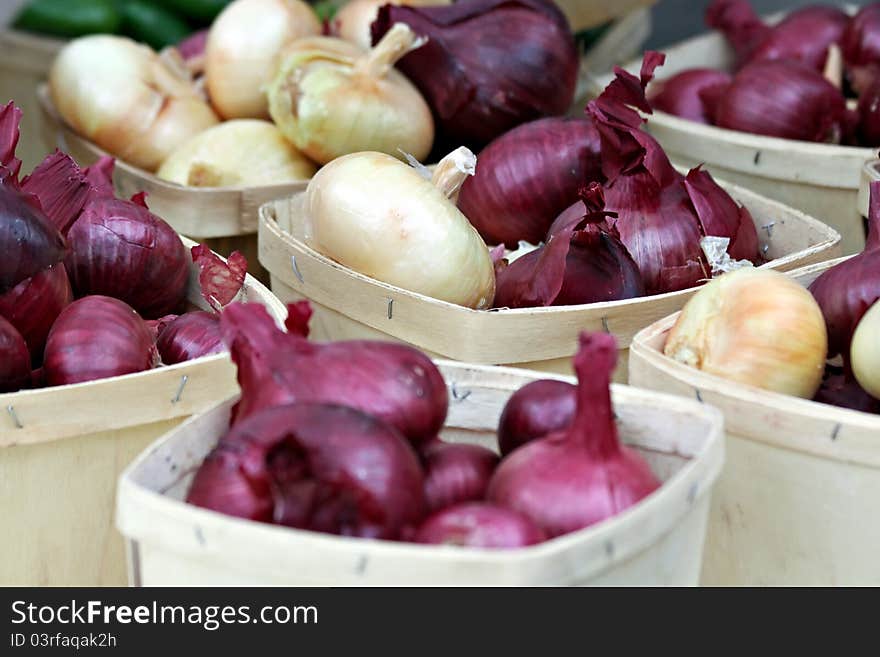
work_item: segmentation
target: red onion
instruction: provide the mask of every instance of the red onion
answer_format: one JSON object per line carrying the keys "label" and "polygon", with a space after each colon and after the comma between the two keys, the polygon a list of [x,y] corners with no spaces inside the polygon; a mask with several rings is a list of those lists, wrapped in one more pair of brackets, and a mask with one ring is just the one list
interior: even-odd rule
{"label": "red onion", "polygon": [[853,334],[861,318],[880,297],[880,181],[870,183],[870,200],[867,243],[864,251],[828,270],[815,280],[809,288],[819,305],[825,318],[828,335],[828,357],[832,358],[839,354],[848,359]]}
{"label": "red onion", "polygon": [[865,87],[859,98],[858,107],[859,124],[858,128],[861,144],[868,146],[880,146],[880,75]]}
{"label": "red onion", "polygon": [[704,124],[712,124],[712,112],[707,109],[707,104],[704,98],[708,92],[715,88],[726,87],[732,79],[731,75],[725,72],[712,69],[698,68],[684,71],[652,85],[650,96],[651,104],[655,109]]}
{"label": "red onion", "polygon": [[590,119],[560,118],[546,118],[524,124],[498,137],[479,154],[475,175],[467,179],[462,186],[458,206],[489,244],[504,244],[515,249],[520,240],[535,244],[542,242],[551,223],[568,205],[584,183],[603,180],[599,157],[600,146],[598,132]]}
{"label": "red onion", "polygon": [[493,451],[480,446],[468,444],[450,444],[438,439],[429,442],[420,448],[425,472],[424,490],[427,509],[431,512],[446,508],[460,503],[483,500],[491,476],[500,459]]}
{"label": "red onion", "polygon": [[[262,305],[234,303],[225,308],[221,316],[221,330],[238,368],[238,381],[242,391],[236,412],[236,422],[266,408],[295,402],[318,402],[343,404],[370,414],[390,424],[411,440],[419,442],[436,436],[443,425],[448,407],[448,395],[442,375],[430,359],[417,350],[401,344],[369,341],[346,341],[323,344],[311,343],[299,334],[282,332]],[[297,306],[288,309],[296,314]]]}
{"label": "red onion", "polygon": [[167,365],[174,364],[225,351],[226,347],[222,339],[219,316],[213,313],[202,311],[193,311],[180,316],[169,322],[158,334],[157,347],[163,363]]}
{"label": "red onion", "polygon": [[4,294],[0,294],[0,316],[4,317],[15,326],[25,340],[34,362],[40,362],[48,333],[62,310],[73,301],[73,295],[64,265],[57,263],[30,278],[26,279]]}
{"label": "red onion", "polygon": [[31,378],[30,357],[27,346],[24,339],[12,324],[0,315],[0,393],[15,391],[27,386]]}
{"label": "red onion", "polygon": [[515,308],[556,305],[573,305],[633,298],[644,295],[645,287],[637,265],[619,238],[617,230],[607,224],[602,189],[597,183],[592,183],[583,193],[580,222],[562,229],[550,238],[547,244],[519,258],[507,267],[497,268],[495,306]]}
{"label": "red onion", "polygon": [[464,0],[449,6],[417,7],[386,5],[381,7],[371,29],[374,46],[395,23],[401,22],[410,26],[416,33],[429,39],[425,45],[402,58],[397,66],[420,90],[434,111],[440,136],[437,147],[466,145],[476,150],[518,125],[538,118],[565,114],[573,101],[579,66],[578,53],[566,19],[554,4],[546,0]]}
{"label": "red onion", "polygon": [[706,20],[708,25],[723,32],[735,49],[740,66],[758,61],[789,60],[798,61],[817,71],[821,71],[825,64],[829,47],[833,44],[840,44],[850,21],[849,16],[840,9],[829,6],[809,6],[793,11],[775,26],[766,26],[754,12],[747,0],[717,0],[707,9]]}
{"label": "red onion", "polygon": [[568,429],[534,441],[516,450],[502,461],[489,485],[488,501],[526,515],[551,537],[575,531],[614,516],[635,504],[658,488],[661,484],[642,457],[619,442],[610,395],[610,382],[617,358],[617,343],[612,335],[601,333],[589,334],[583,333],[574,363],[578,378],[577,408],[573,422]]}
{"label": "red onion", "polygon": [[474,548],[512,549],[537,544],[546,540],[546,536],[532,521],[520,514],[500,507],[485,503],[466,503],[443,510],[429,517],[422,525],[416,534],[414,542],[425,544],[446,545]]}
{"label": "red onion", "polygon": [[199,270],[199,281],[202,295],[211,307],[218,312],[232,301],[241,291],[244,285],[247,269],[247,260],[240,252],[234,251],[225,261],[206,245],[200,244],[192,248],[192,258]]}
{"label": "red onion", "polygon": [[566,382],[553,380],[539,380],[526,385],[512,395],[505,406],[500,419],[498,431],[499,446],[502,456],[506,456],[519,447],[534,440],[566,429],[570,426],[576,410],[576,386]]}
{"label": "red onion", "polygon": [[347,536],[390,539],[398,538],[401,531],[418,523],[424,510],[422,472],[414,451],[395,429],[380,421],[353,409],[334,405],[298,403],[264,410],[233,427],[206,459],[195,476],[187,497],[189,503],[242,518]]}
{"label": "red onion", "polygon": [[719,127],[768,136],[806,141],[838,143],[851,132],[853,122],[842,93],[819,73],[801,63],[788,60],[773,61],[757,61],[743,68],[734,78],[727,90],[720,98],[715,114],[715,122]]}
{"label": "red onion", "polygon": [[844,368],[828,366],[822,384],[813,400],[818,402],[849,409],[869,413],[880,414],[880,401],[869,395],[858,383],[853,375]]}
{"label": "red onion", "polygon": [[880,3],[872,3],[860,9],[851,20],[843,36],[841,43],[842,53],[851,85],[860,95],[880,72]]}
{"label": "red onion", "polygon": [[51,386],[79,383],[148,370],[156,364],[157,356],[152,336],[145,323],[131,307],[117,299],[98,295],[84,297],[67,306],[57,318],[48,336],[44,356],[43,370],[46,382]]}
{"label": "red onion", "polygon": [[165,221],[148,211],[142,194],[138,194],[129,201],[105,197],[90,201],[67,234],[71,251],[65,261],[76,296],[100,294],[116,297],[127,303],[149,320],[177,311],[184,302],[189,272],[186,251],[177,234]]}

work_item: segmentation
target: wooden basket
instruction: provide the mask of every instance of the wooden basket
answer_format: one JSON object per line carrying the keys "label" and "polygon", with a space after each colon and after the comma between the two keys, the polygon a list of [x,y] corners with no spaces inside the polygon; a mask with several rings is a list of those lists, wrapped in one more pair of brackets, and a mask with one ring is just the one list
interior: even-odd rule
{"label": "wooden basket", "polygon": [[[266,283],[267,275],[260,269],[257,254],[257,241],[258,209],[264,202],[287,196],[304,188],[305,183],[301,181],[281,184],[242,188],[193,188],[166,181],[144,170],[117,159],[114,175],[114,181],[118,196],[126,198],[140,191],[147,191],[150,209],[165,220],[181,234],[206,243],[223,256],[239,249],[247,258],[251,272]],[[46,85],[41,85],[38,92],[44,132],[83,166],[91,164],[107,153],[89,141],[76,134],[59,116],[50,98]]]}
{"label": "wooden basket", "polygon": [[[880,562],[877,558],[880,539],[880,416],[852,411],[756,389],[697,371],[662,355],[662,348],[677,315],[656,322],[635,336],[630,353],[630,376],[632,385],[698,399],[724,412],[727,437],[727,463],[714,493],[701,582],[712,585],[880,585]],[[792,272],[792,276],[806,286],[840,259]]]}
{"label": "wooden basket", "polygon": [[[614,333],[623,351],[617,379],[626,382],[626,352],[634,334],[646,325],[680,309],[695,291],[689,290],[629,300],[575,306],[491,311],[476,311],[387,285],[348,269],[314,251],[302,241],[303,217],[296,213],[297,196],[262,206],[259,237],[260,261],[269,272],[273,291],[284,303],[306,298],[313,302],[315,313],[311,324],[314,337],[319,340],[366,339],[391,339],[410,343],[432,355],[467,362],[491,365],[511,365],[539,370],[569,373],[580,330],[603,331]],[[785,271],[839,255],[839,235],[827,226],[799,212],[735,186],[723,184],[729,193],[751,211],[770,262],[764,266]]]}
{"label": "wooden basket", "polygon": [[[237,393],[236,370],[227,353],[140,373],[80,384],[4,394],[0,394],[0,511],[5,539],[0,542],[0,585],[122,585],[126,583],[123,541],[112,525],[116,481],[123,468],[152,441],[187,418]],[[245,301],[263,303],[281,324],[287,309],[263,286],[249,275],[244,292]],[[197,269],[192,266],[188,297],[190,303],[206,308],[198,290]],[[188,249],[195,243],[183,238]]]}
{"label": "wooden basket", "polygon": [[[843,254],[858,253],[864,245],[864,230],[861,216],[854,211],[862,167],[865,161],[876,157],[876,149],[829,145],[767,137],[700,124],[656,110],[648,119],[647,128],[675,162],[690,167],[703,163],[716,176],[797,208],[835,228],[842,236]],[[667,56],[666,63],[658,71],[660,80],[689,68],[704,67],[731,70],[733,63],[733,53],[721,33],[711,32],[663,50]],[[608,76],[596,81],[594,93],[611,81]],[[626,68],[637,73],[641,64],[641,60],[628,64]]]}
{"label": "wooden basket", "polygon": [[[127,539],[131,582],[135,585],[294,585],[298,586],[419,585],[469,586],[478,585],[695,585],[698,577],[711,488],[723,462],[722,424],[719,412],[694,402],[618,386],[613,392],[623,438],[642,452],[664,484],[660,490],[632,509],[604,523],[531,548],[512,551],[488,551],[336,537],[237,519],[182,503],[194,472],[227,428],[232,399],[178,428],[158,441],[122,474],[119,487],[117,525]],[[540,377],[524,371],[439,362],[451,392],[449,415],[442,435],[450,441],[478,443],[496,449],[495,431],[502,408],[513,391]]]}

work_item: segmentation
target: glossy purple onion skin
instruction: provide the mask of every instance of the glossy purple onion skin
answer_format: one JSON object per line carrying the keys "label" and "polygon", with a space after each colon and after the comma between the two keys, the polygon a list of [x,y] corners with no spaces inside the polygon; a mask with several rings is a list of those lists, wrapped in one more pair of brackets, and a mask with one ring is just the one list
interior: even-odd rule
{"label": "glossy purple onion skin", "polygon": [[529,518],[551,537],[576,531],[611,517],[634,505],[659,487],[660,483],[645,460],[638,453],[620,444],[610,397],[610,380],[617,358],[617,344],[613,336],[604,333],[590,334],[581,335],[581,345],[573,363],[579,379],[575,417],[567,429],[528,443],[506,457],[496,471],[490,483],[487,498],[492,503],[518,512]]}
{"label": "glossy purple onion skin", "polygon": [[858,108],[859,124],[858,128],[861,145],[875,147],[880,146],[880,75],[867,85],[859,97]]}
{"label": "glossy purple onion skin", "polygon": [[[444,423],[448,407],[448,394],[442,375],[431,360],[416,349],[400,344],[371,341],[346,341],[322,344],[309,342],[302,336],[281,331],[261,304],[232,303],[221,314],[221,330],[238,370],[238,380],[242,393],[236,412],[236,422],[264,409],[297,401],[345,404],[381,419],[393,426],[412,441],[418,443],[437,436]],[[290,312],[298,312],[296,306],[290,306]]]}
{"label": "glossy purple onion skin", "polygon": [[334,405],[299,403],[265,410],[234,426],[206,459],[193,480],[186,500],[192,504],[238,517],[338,535],[395,540],[407,528],[417,526],[424,512],[422,471],[414,450],[398,432],[383,422],[350,408]]}
{"label": "glossy purple onion skin", "polygon": [[118,299],[96,295],[82,298],[69,305],[61,312],[49,333],[44,354],[43,370],[47,384],[53,386],[85,382],[149,370],[155,365],[157,357],[152,335],[141,317],[129,306]]}
{"label": "glossy purple onion skin", "polygon": [[590,119],[553,117],[526,123],[498,137],[480,152],[475,175],[467,179],[462,186],[458,206],[489,245],[504,243],[509,248],[516,248],[520,240],[539,245],[555,217],[568,206],[580,187],[591,181],[602,181],[599,134]]}
{"label": "glossy purple onion skin", "polygon": [[841,92],[816,71],[801,63],[785,60],[773,61],[758,61],[747,66],[737,74],[716,108],[715,123],[719,127],[773,137],[813,142],[839,143],[849,132],[849,119],[844,97]]}
{"label": "glossy purple onion skin", "polygon": [[664,80],[654,83],[651,88],[650,100],[653,108],[679,117],[705,124],[712,124],[712,119],[701,93],[714,88],[728,85],[732,79],[732,75],[720,70],[699,68],[684,71]]}
{"label": "glossy purple onion skin", "polygon": [[46,339],[53,324],[63,309],[73,301],[73,295],[64,265],[60,262],[22,282],[4,294],[0,295],[0,316],[4,317],[14,325],[24,338],[35,364],[41,361]]}
{"label": "glossy purple onion skin", "polygon": [[880,3],[872,3],[860,9],[851,20],[845,32],[841,42],[842,52],[850,83],[856,92],[861,94],[880,73]]}
{"label": "glossy purple onion skin", "polygon": [[502,456],[507,456],[516,449],[532,441],[566,429],[571,425],[576,409],[576,386],[563,381],[549,380],[539,380],[526,385],[513,394],[505,406],[499,422],[498,433],[499,448]]}
{"label": "glossy purple onion skin", "polygon": [[424,544],[493,549],[514,549],[537,544],[546,540],[546,535],[529,519],[515,512],[491,504],[471,502],[451,507],[433,514],[424,522],[415,535],[414,542]]}
{"label": "glossy purple onion skin", "polygon": [[94,294],[111,296],[126,302],[147,319],[154,319],[179,311],[184,303],[189,271],[189,259],[180,238],[168,224],[139,203],[113,198],[102,198],[88,204],[68,233],[70,252],[65,261],[76,297]]}
{"label": "glossy purple onion skin", "polygon": [[14,326],[0,315],[0,393],[13,392],[28,386],[31,377],[30,356],[24,339]]}
{"label": "glossy purple onion skin", "polygon": [[202,311],[193,311],[180,316],[170,322],[159,332],[157,346],[162,362],[167,365],[174,364],[225,351],[226,347],[220,329],[220,322],[218,314]]}
{"label": "glossy purple onion skin", "polygon": [[400,60],[397,66],[420,90],[434,112],[438,129],[438,142],[456,146],[465,145],[477,151],[500,135],[522,124],[539,118],[564,114],[573,102],[579,67],[578,53],[566,18],[553,3],[542,0],[471,0],[447,6],[417,7],[386,5],[380,9],[371,29],[374,45],[397,21],[409,25],[417,34],[428,37],[429,41]]}
{"label": "glossy purple onion skin", "polygon": [[483,500],[491,476],[499,461],[499,457],[489,449],[477,445],[446,443],[438,439],[430,442],[420,448],[425,474],[424,491],[428,511],[432,512],[462,503]]}

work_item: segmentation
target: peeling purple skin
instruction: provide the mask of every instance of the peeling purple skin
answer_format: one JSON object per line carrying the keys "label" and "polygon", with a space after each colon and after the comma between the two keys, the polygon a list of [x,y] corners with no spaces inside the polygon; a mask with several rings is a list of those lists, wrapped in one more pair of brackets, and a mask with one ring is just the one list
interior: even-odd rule
{"label": "peeling purple skin", "polygon": [[187,497],[189,503],[230,515],[297,528],[347,536],[395,540],[406,530],[418,524],[424,512],[422,471],[414,450],[396,430],[377,419],[347,407],[325,404],[297,403],[265,410],[234,426],[206,459],[195,476]]}
{"label": "peeling purple skin", "polygon": [[188,361],[197,358],[226,351],[226,346],[222,338],[219,315],[203,311],[193,311],[177,317],[165,325],[158,333],[157,346],[162,362],[167,365]]}
{"label": "peeling purple skin", "polygon": [[499,447],[502,456],[507,456],[516,449],[529,442],[566,429],[570,426],[575,414],[577,387],[564,381],[548,380],[539,380],[526,385],[513,394],[505,406],[500,419],[498,430]]}
{"label": "peeling purple skin", "polygon": [[435,439],[420,447],[420,451],[425,472],[425,497],[428,511],[432,512],[458,504],[471,501],[478,501],[483,499],[491,476],[500,459],[494,452],[481,446],[469,444],[452,444]]}
{"label": "peeling purple skin", "polygon": [[428,518],[419,529],[413,540],[417,543],[475,548],[512,549],[538,544],[546,540],[546,535],[533,523],[521,514],[487,503],[467,503],[452,507],[436,513]]}
{"label": "peeling purple skin", "polygon": [[240,292],[244,285],[247,271],[247,259],[239,252],[234,250],[225,261],[216,254],[205,244],[200,244],[191,248],[192,259],[199,269],[199,282],[202,296],[211,307],[217,312],[230,303]]}
{"label": "peeling purple skin", "polygon": [[25,341],[15,327],[2,317],[0,317],[0,393],[13,392],[28,386],[31,378],[30,357]]}
{"label": "peeling purple skin", "polygon": [[71,157],[65,153],[57,150],[42,161],[31,174],[22,180],[21,187],[24,192],[33,194],[39,199],[42,209],[55,226],[65,235],[73,223],[79,216],[85,205],[93,199],[105,195],[104,191],[98,190],[90,183],[85,174]]}

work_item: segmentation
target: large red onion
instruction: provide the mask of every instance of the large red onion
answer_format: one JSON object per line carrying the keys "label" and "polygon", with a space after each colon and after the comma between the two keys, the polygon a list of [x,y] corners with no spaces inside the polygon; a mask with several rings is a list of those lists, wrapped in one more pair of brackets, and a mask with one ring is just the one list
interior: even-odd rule
{"label": "large red onion", "polygon": [[577,387],[569,383],[555,380],[539,380],[526,385],[513,394],[505,406],[500,419],[498,430],[499,446],[502,456],[506,456],[519,447],[534,440],[563,430],[569,427],[575,414]]}
{"label": "large red onion", "polygon": [[683,71],[669,78],[654,83],[650,89],[650,99],[652,108],[703,124],[712,124],[712,112],[708,110],[705,98],[706,94],[717,88],[726,87],[732,79],[731,75],[723,71],[700,68]]}
{"label": "large red onion", "polygon": [[35,363],[41,361],[46,339],[53,324],[63,309],[73,301],[73,295],[64,265],[59,262],[30,278],[26,279],[4,294],[0,294],[0,315],[14,325],[24,338]]}
{"label": "large red onion", "polygon": [[429,513],[461,503],[482,500],[492,474],[499,461],[499,457],[494,452],[478,445],[466,444],[450,444],[438,439],[426,444],[420,448],[425,474],[424,489],[427,508]]}
{"label": "large red onion", "polygon": [[471,502],[452,507],[438,512],[431,516],[424,522],[415,535],[414,542],[425,544],[446,545],[474,548],[513,549],[536,544],[546,540],[546,535],[531,521],[521,514],[491,504]]}
{"label": "large red onion", "polygon": [[[416,349],[401,344],[369,341],[346,341],[322,344],[309,342],[301,335],[281,331],[261,304],[234,303],[225,308],[221,316],[221,330],[238,369],[238,380],[242,393],[236,412],[236,422],[264,409],[293,402],[319,402],[343,404],[370,414],[390,424],[411,440],[419,442],[435,437],[443,425],[448,408],[448,395],[442,375],[430,359]],[[290,314],[299,314],[303,307],[292,305],[287,308]]]}
{"label": "large red onion", "polygon": [[573,101],[579,66],[578,53],[566,19],[558,8],[547,0],[464,0],[449,6],[415,7],[388,5],[381,7],[371,28],[374,45],[397,22],[408,24],[418,35],[428,37],[428,43],[400,59],[397,66],[420,90],[435,113],[439,134],[438,145],[468,146],[476,151],[498,136],[522,123],[543,117],[565,114]]}
{"label": "large red onion", "polygon": [[551,223],[570,203],[580,187],[588,181],[603,181],[599,157],[600,145],[598,132],[590,119],[584,118],[546,118],[524,124],[498,137],[479,154],[475,175],[467,179],[462,186],[458,206],[489,244],[504,244],[515,249],[520,240],[535,244],[542,242]]}
{"label": "large red onion", "polygon": [[875,2],[860,9],[851,20],[844,34],[841,42],[842,52],[850,84],[860,95],[880,72],[880,3]]}
{"label": "large red onion", "polygon": [[235,425],[221,440],[196,473],[187,497],[192,504],[242,518],[347,536],[390,539],[398,538],[402,530],[416,526],[423,514],[422,472],[415,452],[396,430],[377,419],[347,407],[322,404],[298,403],[264,410]]}
{"label": "large red onion", "polygon": [[828,333],[828,355],[830,359],[840,354],[848,361],[853,333],[864,314],[880,297],[880,182],[875,181],[870,184],[870,198],[868,234],[865,250],[860,254],[848,259],[823,273],[809,288],[822,310]]}
{"label": "large red onion", "polygon": [[157,346],[162,362],[167,365],[174,364],[225,351],[226,346],[223,340],[220,328],[220,317],[216,314],[203,311],[194,311],[179,316],[165,325],[158,333]]}
{"label": "large red onion", "polygon": [[178,311],[184,303],[189,271],[186,251],[178,235],[164,220],[148,211],[142,194],[138,194],[129,201],[106,197],[93,200],[85,208],[67,234],[71,251],[65,261],[76,296],[95,294],[111,296],[123,300],[149,320]]}
{"label": "large red onion", "polygon": [[516,450],[502,461],[490,483],[487,497],[489,501],[527,516],[551,537],[579,530],[611,517],[634,505],[659,487],[660,483],[642,456],[620,443],[611,402],[610,381],[617,359],[617,344],[613,336],[604,333],[588,334],[581,335],[580,348],[574,360],[578,381],[576,416],[568,429],[531,442]]}
{"label": "large red onion", "polygon": [[98,295],[84,297],[67,306],[57,318],[48,336],[44,355],[43,370],[47,384],[51,386],[79,383],[148,370],[156,364],[157,356],[153,338],[144,321],[130,306],[117,299]]}
{"label": "large red onion", "polygon": [[757,61],[745,67],[736,75],[724,94],[719,97],[714,119],[719,127],[767,136],[815,142],[839,143],[852,132],[853,116],[847,110],[844,95],[819,73],[802,63],[789,60],[773,61]]}
{"label": "large red onion", "polygon": [[31,359],[24,339],[12,324],[0,315],[0,393],[15,391],[27,386],[31,377]]}

